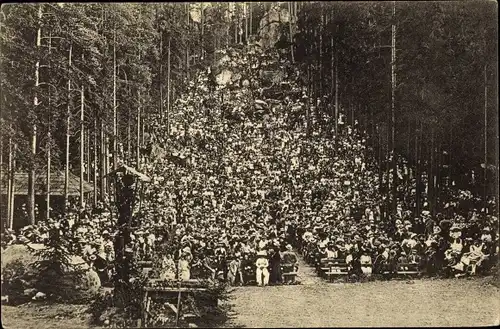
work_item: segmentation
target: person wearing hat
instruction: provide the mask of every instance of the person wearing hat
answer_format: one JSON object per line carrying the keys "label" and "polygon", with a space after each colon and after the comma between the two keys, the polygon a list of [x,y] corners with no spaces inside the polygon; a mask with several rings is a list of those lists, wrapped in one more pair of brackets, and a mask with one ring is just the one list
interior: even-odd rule
{"label": "person wearing hat", "polygon": [[491,243],[492,241],[492,236],[490,228],[487,226],[482,229],[482,233],[480,239],[482,241],[486,243]]}
{"label": "person wearing hat", "polygon": [[408,256],[408,263],[413,264],[419,264],[419,268],[420,268],[422,264],[421,263],[422,257],[418,254],[418,250],[416,248],[412,248],[409,255]]}
{"label": "person wearing hat", "polygon": [[157,267],[156,271],[159,275],[160,280],[174,280],[175,278],[175,263],[171,253],[167,252],[161,256],[161,257],[159,262],[155,262],[155,263]]}
{"label": "person wearing hat", "polygon": [[459,253],[461,253],[464,246],[463,244],[463,240],[461,238],[462,234],[461,230],[457,225],[453,225],[450,229],[449,236],[450,234],[450,245],[451,249]]}
{"label": "person wearing hat", "polygon": [[228,280],[231,286],[233,286],[238,278],[238,282],[241,286],[243,283],[243,277],[241,269],[241,254],[237,251],[234,256],[231,260],[228,266]]}
{"label": "person wearing hat", "polygon": [[298,269],[298,260],[297,256],[293,250],[293,248],[291,244],[287,244],[289,245],[286,245],[286,250],[282,255],[283,270],[284,272],[297,271]]}
{"label": "person wearing hat", "polygon": [[257,259],[255,263],[256,267],[256,277],[257,285],[260,286],[264,286],[268,285],[269,281],[269,274],[268,267],[269,265],[267,252],[264,250],[260,250],[257,254]]}
{"label": "person wearing hat", "polygon": [[192,258],[193,258],[190,247],[184,247],[181,251],[181,255],[178,262],[178,278],[181,280],[186,281],[190,279],[190,274],[191,276],[190,270]]}
{"label": "person wearing hat", "polygon": [[371,250],[368,248],[363,248],[361,252],[360,260],[361,270],[364,275],[368,277],[372,275],[373,270],[372,265]]}
{"label": "person wearing hat", "polygon": [[270,261],[270,270],[271,268],[270,277],[270,283],[274,284],[278,284],[282,281],[281,264],[281,255],[278,246],[274,246],[271,250]]}
{"label": "person wearing hat", "polygon": [[424,234],[425,232],[425,225],[421,217],[416,217],[412,226],[412,227],[411,231],[418,234]]}

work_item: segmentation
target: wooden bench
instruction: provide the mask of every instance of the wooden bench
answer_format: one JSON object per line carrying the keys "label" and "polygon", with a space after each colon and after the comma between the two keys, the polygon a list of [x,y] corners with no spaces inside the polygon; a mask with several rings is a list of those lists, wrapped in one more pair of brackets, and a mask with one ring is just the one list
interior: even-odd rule
{"label": "wooden bench", "polygon": [[418,264],[410,263],[401,263],[396,266],[396,271],[391,273],[391,271],[387,270],[382,271],[381,275],[385,276],[406,277],[410,277],[417,276],[422,273],[421,272],[418,267]]}
{"label": "wooden bench", "polygon": [[396,274],[399,276],[412,276],[417,275],[421,273],[418,267],[418,264],[412,263],[406,263],[402,264],[398,264],[397,266],[397,270]]}
{"label": "wooden bench", "polygon": [[296,277],[297,277],[297,273],[295,270],[295,265],[282,265],[281,267],[282,275],[282,279],[283,283],[287,284],[288,283],[295,283]]}
{"label": "wooden bench", "polygon": [[326,277],[331,282],[335,277],[340,276],[344,276],[348,275],[348,266],[344,259],[327,258],[321,260],[321,274]]}
{"label": "wooden bench", "polygon": [[153,262],[151,261],[138,261],[137,263],[138,267],[142,269],[142,273],[147,276],[149,273],[153,268]]}

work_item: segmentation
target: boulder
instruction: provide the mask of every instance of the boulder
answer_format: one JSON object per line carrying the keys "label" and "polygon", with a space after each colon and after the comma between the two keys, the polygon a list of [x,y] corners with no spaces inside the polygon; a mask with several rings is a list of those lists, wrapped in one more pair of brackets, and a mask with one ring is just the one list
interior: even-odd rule
{"label": "boulder", "polygon": [[14,269],[17,273],[22,272],[15,284],[9,288],[19,290],[15,295],[23,296],[25,292],[29,295],[36,291],[50,295],[59,295],[66,299],[75,301],[84,300],[97,294],[101,286],[101,282],[97,273],[79,256],[71,256],[70,263],[82,271],[82,275],[76,275],[75,271],[70,271],[64,276],[54,273],[47,273],[47,277],[39,278],[35,266],[35,262],[43,260],[32,253],[32,249],[39,250],[46,247],[41,244],[29,244],[27,245],[11,245],[1,252],[1,268],[4,279],[8,279]]}

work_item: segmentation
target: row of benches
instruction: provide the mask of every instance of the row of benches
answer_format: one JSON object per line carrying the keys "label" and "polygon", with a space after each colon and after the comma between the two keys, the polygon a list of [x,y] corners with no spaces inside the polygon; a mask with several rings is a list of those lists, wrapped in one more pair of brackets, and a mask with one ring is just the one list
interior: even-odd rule
{"label": "row of benches", "polygon": [[[351,272],[348,264],[344,259],[328,258],[322,258],[317,265],[318,274],[332,282],[336,277],[348,276]],[[385,275],[408,276],[416,276],[420,274],[419,265],[414,263],[407,263],[403,264],[397,264],[396,271],[392,273],[387,270],[383,270],[381,274]]]}
{"label": "row of benches", "polygon": [[[282,274],[281,272],[282,278],[282,282],[285,284],[293,284],[296,282],[297,272],[293,266],[289,266],[283,265],[282,267],[281,265]],[[153,266],[152,262],[150,261],[138,261],[138,266],[142,269],[142,273],[147,276],[150,271],[152,270]]]}

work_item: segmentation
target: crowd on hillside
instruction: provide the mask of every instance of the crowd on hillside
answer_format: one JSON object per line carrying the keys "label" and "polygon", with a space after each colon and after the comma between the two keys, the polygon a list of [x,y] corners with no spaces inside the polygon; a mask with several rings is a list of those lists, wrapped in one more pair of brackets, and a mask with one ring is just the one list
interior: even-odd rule
{"label": "crowd on hillside", "polygon": [[[165,279],[201,279],[225,281],[231,284],[276,284],[284,282],[283,273],[300,271],[296,250],[304,255],[306,260],[315,265],[323,258],[342,259],[348,264],[350,275],[365,275],[397,271],[397,264],[417,264],[422,273],[432,275],[480,274],[492,266],[498,251],[498,218],[491,215],[497,209],[481,212],[473,209],[467,214],[460,213],[460,198],[451,201],[439,215],[431,216],[427,203],[422,204],[423,211],[419,214],[412,213],[413,206],[401,203],[395,216],[382,216],[380,208],[386,201],[379,192],[379,179],[375,163],[370,160],[365,137],[354,125],[340,124],[340,134],[335,138],[310,126],[325,120],[305,92],[292,81],[273,81],[280,89],[290,91],[274,98],[265,96],[267,86],[259,75],[259,70],[271,70],[283,64],[269,59],[267,54],[229,52],[223,56],[214,81],[209,72],[203,72],[191,83],[190,90],[173,104],[168,137],[164,119],[154,121],[148,131],[151,154],[139,168],[153,179],[141,193],[130,247],[138,259],[154,261],[152,276]],[[96,210],[84,212],[74,230],[84,246],[80,252],[96,262],[113,261],[114,216],[103,203]],[[405,174],[404,166],[400,166],[399,176]],[[414,180],[407,179],[405,184],[414,185]]]}

